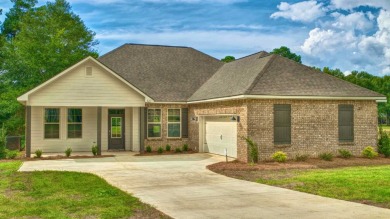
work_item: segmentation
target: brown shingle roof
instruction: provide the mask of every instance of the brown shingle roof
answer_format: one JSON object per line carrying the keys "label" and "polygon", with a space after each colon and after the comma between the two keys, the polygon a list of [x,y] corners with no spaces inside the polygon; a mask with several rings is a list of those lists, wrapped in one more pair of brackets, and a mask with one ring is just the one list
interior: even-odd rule
{"label": "brown shingle roof", "polygon": [[383,95],[342,80],[332,76],[283,57],[263,52],[256,53],[229,63],[224,63],[214,58],[196,50],[188,47],[158,46],[133,44],[126,44],[100,57],[99,61],[149,96],[157,102],[176,102],[195,101],[242,95],[302,96],[325,97],[385,97]]}
{"label": "brown shingle roof", "polygon": [[216,59],[192,48],[186,47],[162,46],[131,44],[126,44],[99,58],[99,61],[112,70],[156,101],[161,102],[174,102],[187,101],[188,98],[224,64]]}

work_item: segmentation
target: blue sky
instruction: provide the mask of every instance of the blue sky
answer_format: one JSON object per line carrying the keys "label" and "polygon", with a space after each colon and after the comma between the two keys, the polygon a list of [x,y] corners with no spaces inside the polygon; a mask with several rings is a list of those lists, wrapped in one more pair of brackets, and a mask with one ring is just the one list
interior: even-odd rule
{"label": "blue sky", "polygon": [[[125,43],[137,43],[189,46],[220,59],[227,55],[232,55],[238,58],[262,50],[269,51],[282,45],[287,46],[294,52],[301,55],[304,64],[311,66],[339,68],[347,74],[353,70],[364,70],[377,75],[390,75],[390,0],[310,0],[306,1],[246,0],[142,0],[136,1],[114,0],[68,0],[76,14],[78,14],[88,27],[96,32],[96,37],[100,44],[96,47],[101,55]],[[0,6],[5,13],[12,5],[9,0],[0,0]],[[39,1],[40,5],[47,1]],[[5,19],[3,14],[0,19]]]}

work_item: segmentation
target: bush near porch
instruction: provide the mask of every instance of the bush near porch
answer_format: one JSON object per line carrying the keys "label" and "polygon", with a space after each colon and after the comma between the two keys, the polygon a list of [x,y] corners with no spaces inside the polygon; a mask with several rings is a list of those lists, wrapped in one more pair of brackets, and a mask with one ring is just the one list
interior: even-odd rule
{"label": "bush near porch", "polygon": [[17,161],[10,162],[0,162],[0,218],[169,218],[169,217],[150,206],[141,202],[136,198],[110,185],[104,180],[93,174],[70,172],[42,171],[32,172],[16,172],[23,162]]}

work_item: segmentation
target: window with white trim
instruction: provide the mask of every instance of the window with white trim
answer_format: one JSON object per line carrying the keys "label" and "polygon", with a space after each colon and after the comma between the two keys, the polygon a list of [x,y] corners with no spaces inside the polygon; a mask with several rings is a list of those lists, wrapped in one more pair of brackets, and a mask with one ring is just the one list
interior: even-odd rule
{"label": "window with white trim", "polygon": [[168,130],[167,132],[168,138],[180,138],[181,136],[181,109],[168,109],[167,130]]}
{"label": "window with white trim", "polygon": [[68,114],[67,123],[68,121],[67,128],[68,133],[67,136],[69,138],[82,138],[82,109],[76,108],[69,108],[68,110]]}
{"label": "window with white trim", "polygon": [[160,138],[161,136],[161,109],[148,109],[147,112],[147,134],[148,138]]}
{"label": "window with white trim", "polygon": [[45,108],[44,121],[44,138],[47,139],[59,139],[60,137],[60,109],[58,108]]}

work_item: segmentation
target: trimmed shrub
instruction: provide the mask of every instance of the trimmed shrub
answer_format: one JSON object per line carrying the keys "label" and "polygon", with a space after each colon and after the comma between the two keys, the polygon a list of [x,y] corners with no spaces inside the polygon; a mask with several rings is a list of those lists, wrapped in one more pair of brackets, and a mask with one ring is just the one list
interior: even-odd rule
{"label": "trimmed shrub", "polygon": [[7,157],[6,148],[6,131],[4,127],[4,125],[0,130],[0,159],[5,159]]}
{"label": "trimmed shrub", "polygon": [[329,152],[330,153],[323,153],[319,154],[319,158],[326,161],[332,161],[334,156],[333,154]]}
{"label": "trimmed shrub", "polygon": [[287,154],[282,151],[278,151],[276,152],[272,155],[272,159],[275,161],[280,162],[285,162],[287,159]]}
{"label": "trimmed shrub", "polygon": [[295,157],[295,161],[299,161],[297,162],[302,161],[306,161],[309,157],[309,155],[307,154],[301,154],[303,155],[297,154]]}
{"label": "trimmed shrub", "polygon": [[378,155],[377,151],[376,153],[373,147],[369,146],[365,148],[364,149],[362,152],[362,156],[366,158],[372,159],[378,156]]}
{"label": "trimmed shrub", "polygon": [[183,151],[188,151],[189,147],[188,148],[188,144],[184,144],[182,148]]}
{"label": "trimmed shrub", "polygon": [[65,153],[66,157],[70,157],[72,152],[72,148],[67,148],[65,151]]}
{"label": "trimmed shrub", "polygon": [[163,153],[163,147],[160,146],[157,151],[160,155],[161,154]]}
{"label": "trimmed shrub", "polygon": [[378,148],[378,152],[382,154],[386,157],[390,157],[390,135],[385,132],[384,132],[382,127],[380,127],[379,130]]}
{"label": "trimmed shrub", "polygon": [[343,159],[348,159],[352,157],[353,156],[351,152],[349,150],[343,149],[339,149],[338,151],[340,155],[340,157],[345,158]]}
{"label": "trimmed shrub", "polygon": [[171,151],[171,147],[168,143],[165,148],[166,151]]}
{"label": "trimmed shrub", "polygon": [[98,152],[98,148],[97,145],[93,145],[91,149],[93,156],[97,156]]}
{"label": "trimmed shrub", "polygon": [[257,163],[258,161],[258,147],[257,145],[251,138],[247,137],[243,137],[243,139],[245,139],[247,143],[249,152],[249,162],[252,163]]}
{"label": "trimmed shrub", "polygon": [[35,155],[38,159],[39,158],[42,156],[42,150],[39,149],[35,151]]}
{"label": "trimmed shrub", "polygon": [[150,147],[149,144],[146,148],[146,152],[149,153],[153,152],[152,151],[151,145]]}
{"label": "trimmed shrub", "polygon": [[176,148],[175,151],[175,153],[181,153],[182,152],[180,148]]}
{"label": "trimmed shrub", "polygon": [[19,150],[8,150],[7,153],[7,158],[9,159],[13,159],[17,157],[19,152],[17,151]]}

